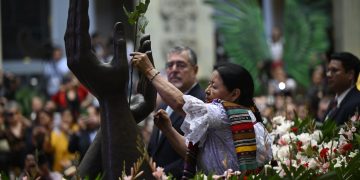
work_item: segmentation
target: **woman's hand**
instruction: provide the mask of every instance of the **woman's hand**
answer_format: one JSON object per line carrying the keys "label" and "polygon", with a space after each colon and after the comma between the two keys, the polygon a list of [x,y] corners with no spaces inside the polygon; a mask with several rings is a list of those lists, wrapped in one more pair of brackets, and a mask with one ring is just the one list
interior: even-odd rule
{"label": "woman's hand", "polygon": [[167,113],[162,109],[158,110],[154,115],[154,123],[158,128],[159,129],[164,133],[170,130],[171,130],[172,126],[172,125],[171,121]]}
{"label": "woman's hand", "polygon": [[134,52],[129,55],[133,56],[132,60],[131,61],[132,65],[141,72],[147,76],[147,75],[154,67],[150,60],[149,59],[147,54],[152,52],[140,53],[142,52]]}
{"label": "woman's hand", "polygon": [[170,119],[167,113],[163,109],[159,109],[154,115],[154,124],[159,128],[169,141],[171,145],[175,150],[178,154],[184,158],[186,157],[187,146],[185,143],[185,138],[178,132],[172,126],[171,120]]}

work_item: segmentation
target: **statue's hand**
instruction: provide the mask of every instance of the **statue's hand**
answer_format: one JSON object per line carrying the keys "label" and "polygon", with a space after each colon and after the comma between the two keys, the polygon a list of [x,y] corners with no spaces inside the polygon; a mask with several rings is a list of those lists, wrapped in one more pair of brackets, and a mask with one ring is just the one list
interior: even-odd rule
{"label": "statue's hand", "polygon": [[[140,147],[135,143],[138,137],[139,133],[128,106],[126,95],[129,74],[126,50],[126,44],[124,36],[124,29],[122,23],[116,23],[114,30],[114,59],[109,63],[105,63],[99,60],[91,50],[91,39],[88,31],[89,25],[88,8],[89,4],[88,0],[70,0],[68,22],[65,37],[65,42],[68,66],[82,84],[90,90],[90,92],[96,96],[100,103],[101,125],[102,130],[96,138],[88,150],[79,167],[79,174],[84,177],[87,176],[92,179],[96,177],[101,170],[103,170],[103,179],[116,179],[121,176],[121,170],[123,169],[128,172],[131,164],[141,157],[141,153],[136,149]],[[149,179],[152,173],[147,173],[145,168],[145,179]]]}
{"label": "statue's hand", "polygon": [[[146,77],[143,73],[139,72],[139,82],[137,88],[137,92],[142,94],[146,97],[147,97],[146,94],[151,95],[154,93],[155,93],[155,100],[156,98],[156,90],[152,85],[151,83]],[[150,35],[145,35],[147,36],[143,36],[140,40],[140,46],[137,52],[146,53],[152,66],[154,67],[154,63],[151,51],[151,46]],[[149,94],[150,93],[152,94]]]}
{"label": "statue's hand", "polygon": [[154,69],[154,67],[151,62],[149,58],[146,53],[136,52],[134,52],[129,55],[133,56],[132,60],[131,61],[133,66],[136,67],[137,70],[146,75],[150,70]]}
{"label": "statue's hand", "polygon": [[[139,72],[139,79],[137,87],[137,93],[143,94],[143,98],[141,99],[138,98],[137,101],[131,102],[131,106],[130,108],[134,117],[134,118],[137,123],[141,121],[147,117],[155,108],[156,104],[156,98],[157,94],[156,90],[151,83],[146,77],[143,73]],[[151,46],[150,35],[149,35],[142,37],[140,40],[140,46],[138,50],[139,52],[146,53],[152,65],[154,66],[154,64],[151,52]]]}
{"label": "statue's hand", "polygon": [[88,0],[71,0],[70,3],[67,27],[65,37],[65,43],[68,66],[71,70],[85,87],[100,100],[104,98],[111,98],[115,96],[121,96],[125,93],[128,80],[128,65],[126,51],[126,46],[123,23],[115,23],[113,34],[114,38],[114,57],[110,63],[104,63],[98,59],[91,49],[91,39],[88,31],[89,27],[88,8],[89,5]]}

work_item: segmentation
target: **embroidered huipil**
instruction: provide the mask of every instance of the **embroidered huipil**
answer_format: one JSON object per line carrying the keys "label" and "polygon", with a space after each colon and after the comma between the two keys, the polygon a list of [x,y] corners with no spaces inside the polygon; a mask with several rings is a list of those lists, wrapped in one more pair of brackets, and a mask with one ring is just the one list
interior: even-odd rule
{"label": "embroidered huipil", "polygon": [[[214,101],[211,103],[205,103],[198,99],[188,95],[183,96],[185,103],[182,110],[187,114],[181,127],[185,137],[186,143],[191,142],[195,143],[199,142],[199,151],[197,155],[197,164],[198,170],[202,171],[207,174],[211,173],[218,174],[223,174],[228,169],[239,170],[239,162],[235,150],[233,135],[230,127],[231,125],[223,105],[218,101]],[[271,158],[271,147],[267,147],[266,144],[271,144],[271,139],[264,141],[264,137],[269,135],[261,123],[256,123],[256,119],[251,110],[247,110],[247,112],[253,122],[256,135],[256,160],[259,166],[263,165],[263,163]],[[258,159],[259,152],[264,155],[260,157],[268,156],[265,158]]]}

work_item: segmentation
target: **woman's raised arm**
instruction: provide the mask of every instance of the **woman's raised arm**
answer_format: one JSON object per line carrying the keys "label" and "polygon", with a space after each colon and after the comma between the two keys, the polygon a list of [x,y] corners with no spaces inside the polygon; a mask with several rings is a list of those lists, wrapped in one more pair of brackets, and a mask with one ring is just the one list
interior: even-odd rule
{"label": "woman's raised arm", "polygon": [[169,105],[173,110],[180,114],[185,115],[185,113],[182,108],[185,102],[183,98],[183,93],[168,81],[168,80],[161,76],[159,76],[159,71],[155,69],[153,65],[151,63],[146,53],[134,52],[129,55],[133,56],[132,61],[133,66],[135,67],[144,74],[150,80],[165,103]]}

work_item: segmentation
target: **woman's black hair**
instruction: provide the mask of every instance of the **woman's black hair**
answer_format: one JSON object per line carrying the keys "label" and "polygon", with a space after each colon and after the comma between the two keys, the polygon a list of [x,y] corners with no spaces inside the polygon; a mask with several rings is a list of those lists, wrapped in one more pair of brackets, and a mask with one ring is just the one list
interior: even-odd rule
{"label": "woman's black hair", "polygon": [[237,88],[240,89],[240,94],[239,98],[235,100],[235,103],[247,107],[251,109],[255,115],[258,122],[262,122],[262,119],[260,113],[253,100],[254,94],[254,83],[251,74],[245,68],[240,65],[232,63],[226,62],[220,62],[214,66],[214,70],[218,71],[219,74],[222,79],[223,82],[228,91],[232,91]]}

